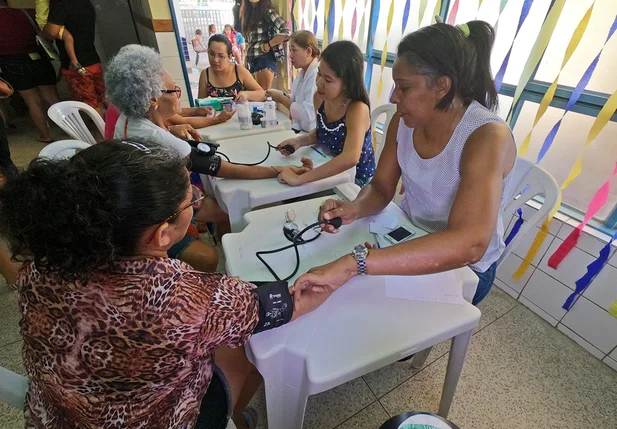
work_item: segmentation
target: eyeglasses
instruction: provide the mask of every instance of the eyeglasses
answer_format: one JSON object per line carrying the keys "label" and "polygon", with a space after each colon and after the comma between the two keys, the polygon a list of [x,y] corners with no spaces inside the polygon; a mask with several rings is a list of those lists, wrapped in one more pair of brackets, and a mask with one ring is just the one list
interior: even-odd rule
{"label": "eyeglasses", "polygon": [[177,97],[177,98],[181,98],[182,91],[180,87],[178,86],[174,86],[174,89],[170,90],[169,89],[165,89],[161,90],[162,93],[169,94],[176,93]]}
{"label": "eyeglasses", "polygon": [[163,221],[159,223],[157,227],[153,232],[146,242],[146,243],[150,243],[153,239],[159,226],[169,222],[176,219],[180,214],[191,207],[196,210],[199,210],[203,204],[203,202],[207,196],[205,193],[198,197],[194,188],[193,190],[193,196],[191,202],[174,213]]}

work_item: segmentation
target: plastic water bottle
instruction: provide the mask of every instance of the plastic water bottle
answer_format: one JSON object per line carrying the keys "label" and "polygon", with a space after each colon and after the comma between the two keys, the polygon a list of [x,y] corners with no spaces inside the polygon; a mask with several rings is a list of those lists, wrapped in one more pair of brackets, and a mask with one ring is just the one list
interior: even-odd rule
{"label": "plastic water bottle", "polygon": [[265,115],[264,120],[267,126],[271,126],[276,125],[277,121],[276,112],[276,103],[269,96],[264,104]]}
{"label": "plastic water bottle", "polygon": [[252,121],[250,105],[248,101],[244,101],[246,102],[236,104],[237,113],[240,124],[240,128],[244,130],[252,129]]}

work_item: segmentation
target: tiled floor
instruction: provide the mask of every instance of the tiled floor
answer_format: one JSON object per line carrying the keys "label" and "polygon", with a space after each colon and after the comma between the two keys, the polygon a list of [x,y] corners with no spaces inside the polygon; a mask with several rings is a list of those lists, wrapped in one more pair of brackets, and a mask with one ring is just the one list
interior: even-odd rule
{"label": "tiled floor", "polygon": [[[614,429],[617,421],[617,373],[502,291],[495,287],[480,305],[483,317],[473,337],[468,356],[449,418],[463,429],[553,429],[573,428]],[[437,412],[450,344],[442,343],[433,349],[425,367],[419,371],[413,370],[409,362],[393,364],[309,399],[304,427],[308,429],[376,429],[391,416],[411,410]],[[3,316],[0,325],[0,365],[22,373],[16,294],[2,282],[0,288]],[[42,145],[33,141],[31,130],[20,137],[13,133],[10,137],[13,159],[22,166],[39,151]],[[0,428],[23,428],[23,419],[19,411],[0,403]],[[259,428],[266,428],[264,393],[261,389],[251,403],[260,413]]]}

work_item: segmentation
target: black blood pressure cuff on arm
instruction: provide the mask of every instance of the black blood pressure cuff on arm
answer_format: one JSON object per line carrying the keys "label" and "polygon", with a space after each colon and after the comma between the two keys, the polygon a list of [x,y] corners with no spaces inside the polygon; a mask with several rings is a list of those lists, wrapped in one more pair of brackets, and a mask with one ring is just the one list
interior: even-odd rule
{"label": "black blood pressure cuff on arm", "polygon": [[287,282],[280,281],[276,282],[251,282],[257,286],[252,292],[257,296],[259,303],[259,319],[253,333],[256,333],[281,326],[290,321],[293,315],[293,302],[292,297],[289,292]]}
{"label": "black blood pressure cuff on arm", "polygon": [[191,163],[190,170],[194,172],[211,176],[216,176],[221,166],[222,161],[220,157],[216,154],[210,155],[202,152],[195,148],[191,149],[190,159]]}

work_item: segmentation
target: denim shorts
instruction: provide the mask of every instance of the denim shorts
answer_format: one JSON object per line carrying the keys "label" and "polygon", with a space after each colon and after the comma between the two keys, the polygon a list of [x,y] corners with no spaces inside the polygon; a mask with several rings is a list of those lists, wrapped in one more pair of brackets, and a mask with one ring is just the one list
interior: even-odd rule
{"label": "denim shorts", "polygon": [[479,282],[472,303],[473,305],[477,305],[484,299],[491,289],[495,279],[497,263],[495,261],[485,272],[481,273],[474,271],[479,278]]}
{"label": "denim shorts", "polygon": [[269,69],[271,71],[276,74],[277,72],[277,64],[273,53],[269,52],[252,59],[248,63],[248,67],[250,72],[254,74],[265,69]]}

